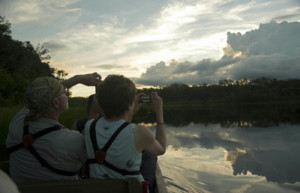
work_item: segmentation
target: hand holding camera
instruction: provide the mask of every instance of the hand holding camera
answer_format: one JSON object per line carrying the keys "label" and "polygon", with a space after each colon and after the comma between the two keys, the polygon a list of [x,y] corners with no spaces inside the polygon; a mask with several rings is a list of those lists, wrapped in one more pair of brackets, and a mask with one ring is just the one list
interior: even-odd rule
{"label": "hand holding camera", "polygon": [[143,103],[150,104],[151,102],[151,96],[149,95],[144,95],[140,97],[139,103]]}

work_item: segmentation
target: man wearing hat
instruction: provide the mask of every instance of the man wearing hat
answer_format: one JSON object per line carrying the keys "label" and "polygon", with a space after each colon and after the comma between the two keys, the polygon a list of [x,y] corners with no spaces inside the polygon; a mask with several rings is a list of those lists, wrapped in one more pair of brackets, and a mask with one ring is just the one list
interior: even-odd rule
{"label": "man wearing hat", "polygon": [[40,77],[33,81],[28,87],[24,96],[24,101],[25,107],[20,110],[12,119],[9,126],[9,131],[6,143],[7,150],[10,152],[10,174],[13,180],[17,183],[23,183],[39,181],[70,179],[78,179],[77,173],[85,156],[83,136],[78,132],[67,129],[58,122],[59,116],[62,112],[68,109],[68,100],[65,90],[77,84],[83,84],[87,86],[94,86],[100,84],[101,80],[101,76],[96,73],[90,74],[78,75],[66,80],[60,81],[52,77]]}

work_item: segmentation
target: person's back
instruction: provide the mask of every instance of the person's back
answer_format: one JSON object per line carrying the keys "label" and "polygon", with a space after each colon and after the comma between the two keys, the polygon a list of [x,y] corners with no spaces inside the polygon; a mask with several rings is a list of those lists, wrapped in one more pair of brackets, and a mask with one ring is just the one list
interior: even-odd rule
{"label": "person's back", "polygon": [[10,154],[10,173],[13,180],[18,183],[24,183],[38,181],[68,179],[78,179],[77,173],[81,166],[82,161],[85,155],[84,142],[83,136],[79,132],[66,129],[58,122],[59,114],[68,108],[68,99],[66,95],[65,87],[68,88],[76,84],[81,83],[89,85],[93,75],[99,78],[99,74],[90,74],[77,76],[64,81],[63,85],[56,79],[49,77],[45,77],[39,78],[32,82],[25,93],[24,99],[25,107],[18,112],[10,122],[8,136],[6,142],[6,146]]}
{"label": "person's back", "polygon": [[[113,142],[109,148],[105,160],[112,165],[116,166],[120,169],[128,171],[139,171],[140,167],[142,154],[136,151],[133,139],[133,129],[135,126],[134,124],[130,124],[124,128]],[[121,120],[109,122],[103,118],[100,118],[95,126],[97,129],[96,133],[97,139],[97,145],[100,147],[104,147],[108,140],[125,121]],[[114,171],[104,165],[92,164],[90,166],[90,172],[89,174],[91,178],[100,178],[104,179],[107,178],[120,179],[133,178],[137,178],[142,181],[143,179],[142,175],[139,173],[135,175],[123,175],[119,173]],[[87,147],[92,147],[92,142],[90,136],[90,127],[93,119],[86,124],[85,137],[85,142]],[[87,148],[87,157],[91,157],[95,154],[93,148]]]}
{"label": "person's back", "polygon": [[[91,178],[130,178],[134,177],[143,180],[142,176],[139,172],[141,164],[142,151],[146,151],[154,155],[160,155],[164,154],[166,146],[166,137],[163,125],[162,99],[155,93],[151,93],[152,107],[156,115],[157,123],[156,134],[155,138],[150,129],[142,125],[136,125],[130,123],[133,115],[140,106],[145,105],[137,102],[145,94],[140,94],[136,96],[136,89],[134,84],[130,79],[117,75],[109,75],[97,89],[97,98],[100,106],[103,111],[104,117],[95,121],[95,128],[91,120],[85,125],[85,137],[87,156],[89,164],[89,172]],[[106,151],[106,156],[103,160],[103,153],[102,148],[110,138],[119,127],[124,121],[129,123],[117,136]],[[95,134],[91,133],[93,127],[95,129]],[[92,140],[93,137],[97,139]]]}
{"label": "person's back", "polygon": [[[68,171],[76,171],[80,169],[81,165],[82,156],[85,152],[84,147],[84,141],[82,136],[79,132],[67,130],[55,120],[44,118],[39,119],[39,121],[29,122],[29,132],[33,134],[58,124],[61,129],[50,133],[41,137],[34,142],[33,146],[37,152],[39,152],[42,158],[46,160],[49,164],[55,168]],[[58,179],[78,179],[78,175],[68,176],[61,175],[50,171],[38,161],[27,149],[23,148],[10,154],[10,173],[13,180],[18,183],[22,183]],[[28,109],[24,108],[12,119],[9,129],[9,134],[6,143],[7,147],[11,147],[18,144],[22,141],[23,129],[24,125],[23,123],[25,116],[28,112]]]}

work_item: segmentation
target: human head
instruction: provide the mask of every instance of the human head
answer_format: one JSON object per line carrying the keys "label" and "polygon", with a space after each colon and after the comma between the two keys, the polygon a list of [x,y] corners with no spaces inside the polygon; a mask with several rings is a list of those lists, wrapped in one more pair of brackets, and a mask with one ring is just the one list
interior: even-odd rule
{"label": "human head", "polygon": [[63,87],[61,83],[56,79],[52,77],[41,77],[36,79],[28,86],[24,96],[24,102],[25,106],[29,109],[30,113],[29,114],[29,120],[34,120],[38,119],[41,115],[49,113],[51,113],[54,111],[52,103],[54,100],[58,95],[62,89]]}
{"label": "human head", "polygon": [[133,104],[135,97],[136,93],[136,89],[135,85],[132,80],[123,76],[124,75],[110,75],[105,78],[105,79],[102,84],[97,87],[97,94],[96,92],[97,99],[102,110],[105,116],[108,118],[118,117],[122,115],[128,110],[129,110],[129,106]]}
{"label": "human head", "polygon": [[93,94],[88,97],[87,109],[87,113],[88,115],[90,111],[92,106],[95,95],[96,94]]}

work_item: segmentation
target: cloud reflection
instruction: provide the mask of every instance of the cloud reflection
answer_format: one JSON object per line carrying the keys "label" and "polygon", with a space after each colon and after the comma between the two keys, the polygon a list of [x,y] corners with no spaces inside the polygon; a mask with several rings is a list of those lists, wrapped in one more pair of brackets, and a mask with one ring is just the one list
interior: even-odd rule
{"label": "cloud reflection", "polygon": [[300,127],[296,125],[279,124],[279,125],[266,128],[244,127],[236,127],[228,129],[224,129],[218,124],[210,124],[206,125],[200,124],[191,124],[184,127],[173,127],[168,130],[173,131],[168,133],[168,143],[177,148],[190,148],[199,147],[208,149],[212,149],[222,148],[226,150],[225,159],[231,163],[234,175],[248,174],[249,173],[259,176],[264,176],[267,181],[282,183],[293,183],[300,182]]}

